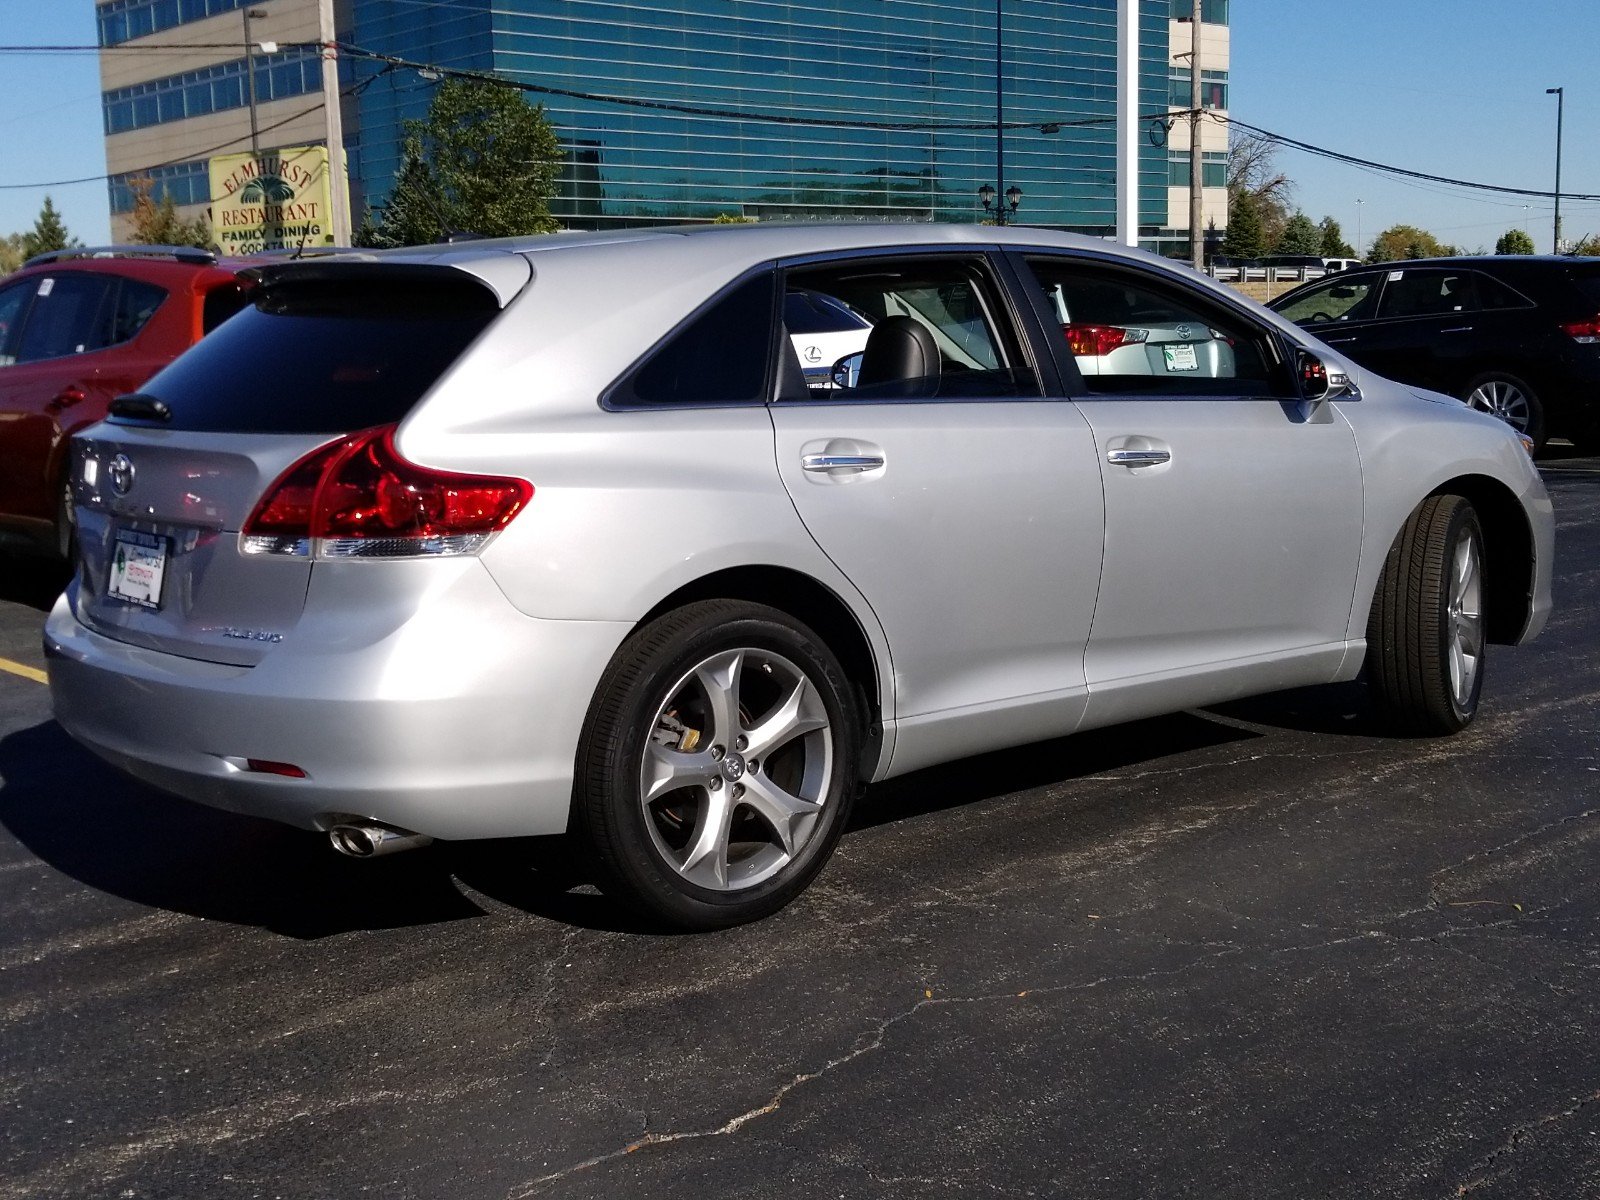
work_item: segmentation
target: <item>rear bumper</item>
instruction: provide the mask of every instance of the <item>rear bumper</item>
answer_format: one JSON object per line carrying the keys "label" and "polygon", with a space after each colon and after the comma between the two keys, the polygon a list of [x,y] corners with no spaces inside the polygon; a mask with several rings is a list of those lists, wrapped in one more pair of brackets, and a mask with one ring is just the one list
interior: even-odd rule
{"label": "rear bumper", "polygon": [[[357,816],[449,840],[559,833],[567,826],[575,757],[587,706],[606,664],[631,627],[624,623],[537,620],[515,611],[476,562],[429,595],[404,625],[367,636],[359,626],[331,626],[326,636],[296,636],[255,667],[237,667],[190,659],[117,642],[82,625],[63,596],[47,619],[44,637],[55,714],[68,733],[114,765],[164,790],[211,806],[314,829]],[[247,770],[247,759],[293,764],[307,777],[289,778]]]}

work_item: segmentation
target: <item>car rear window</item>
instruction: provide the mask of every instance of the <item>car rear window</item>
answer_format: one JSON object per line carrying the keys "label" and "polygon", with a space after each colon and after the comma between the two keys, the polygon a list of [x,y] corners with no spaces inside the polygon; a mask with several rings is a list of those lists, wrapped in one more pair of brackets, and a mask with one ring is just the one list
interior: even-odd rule
{"label": "car rear window", "polygon": [[142,393],[165,402],[172,414],[161,427],[197,431],[275,433],[339,433],[400,421],[499,311],[491,291],[472,281],[397,279],[285,281],[256,294],[253,304],[226,321],[145,384]]}

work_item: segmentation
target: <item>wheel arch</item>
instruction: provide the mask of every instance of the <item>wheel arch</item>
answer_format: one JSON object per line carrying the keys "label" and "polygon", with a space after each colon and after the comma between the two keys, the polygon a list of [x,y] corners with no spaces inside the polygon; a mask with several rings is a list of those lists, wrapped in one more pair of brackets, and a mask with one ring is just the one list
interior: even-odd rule
{"label": "wheel arch", "polygon": [[889,748],[884,744],[885,690],[888,675],[865,627],[850,606],[833,590],[811,576],[795,569],[771,565],[744,565],[718,570],[687,583],[662,598],[638,623],[638,628],[685,604],[708,599],[735,599],[761,604],[783,611],[811,628],[833,651],[855,689],[864,723],[861,768],[864,778],[874,778],[881,760],[886,760]]}
{"label": "wheel arch", "polygon": [[1490,476],[1474,474],[1459,476],[1439,484],[1429,495],[1461,495],[1473,505],[1482,528],[1486,560],[1486,639],[1492,644],[1515,644],[1531,617],[1536,568],[1534,535],[1521,503],[1508,486]]}

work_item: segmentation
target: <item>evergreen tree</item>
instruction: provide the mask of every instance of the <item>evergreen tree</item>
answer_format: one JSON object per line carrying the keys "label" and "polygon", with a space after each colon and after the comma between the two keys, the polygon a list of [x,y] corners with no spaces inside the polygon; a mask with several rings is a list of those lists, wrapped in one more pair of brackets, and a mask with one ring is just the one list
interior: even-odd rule
{"label": "evergreen tree", "polygon": [[376,227],[371,229],[365,221],[360,236],[370,236],[370,245],[377,247],[393,247],[431,244],[442,240],[449,231],[444,213],[445,201],[432,171],[424,158],[421,140],[415,136],[408,136],[403,145],[402,164]]}
{"label": "evergreen tree", "polygon": [[1321,236],[1320,253],[1322,257],[1335,258],[1352,258],[1357,256],[1357,251],[1344,241],[1339,223],[1330,216],[1325,216],[1318,225]]}
{"label": "evergreen tree", "polygon": [[1510,229],[1497,240],[1494,253],[1500,255],[1532,255],[1535,251],[1533,240],[1529,234],[1519,229]]}
{"label": "evergreen tree", "polygon": [[129,185],[133,195],[133,208],[130,215],[133,225],[131,240],[136,243],[152,245],[210,247],[212,240],[209,222],[202,216],[191,222],[177,216],[171,192],[164,192],[161,201],[157,202],[152,197],[153,181],[147,177],[131,179]]}
{"label": "evergreen tree", "polygon": [[418,140],[441,199],[440,215],[447,230],[494,236],[552,232],[559,228],[549,209],[561,155],[556,136],[541,106],[530,106],[517,88],[486,80],[448,79],[438,87],[425,120],[408,122],[407,135]]}
{"label": "evergreen tree", "polygon": [[25,259],[43,253],[77,246],[82,244],[71,237],[58,211],[54,208],[52,199],[47,195],[33,230],[23,236],[23,253]]}
{"label": "evergreen tree", "polygon": [[1226,255],[1239,258],[1258,258],[1265,252],[1265,247],[1262,220],[1257,201],[1250,192],[1244,191],[1231,198],[1228,224],[1220,251]]}
{"label": "evergreen tree", "polygon": [[1296,210],[1286,223],[1275,253],[1287,255],[1320,255],[1322,239],[1321,234],[1316,225],[1302,211]]}

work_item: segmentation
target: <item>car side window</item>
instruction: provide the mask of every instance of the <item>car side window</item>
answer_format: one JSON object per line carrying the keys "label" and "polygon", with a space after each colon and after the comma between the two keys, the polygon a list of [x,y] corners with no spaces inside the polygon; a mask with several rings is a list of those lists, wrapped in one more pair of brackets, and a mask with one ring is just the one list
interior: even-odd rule
{"label": "car side window", "polygon": [[1065,259],[1034,257],[1027,259],[1089,393],[1293,397],[1297,391],[1285,366],[1276,340],[1269,333],[1188,290],[1137,273]]}
{"label": "car side window", "polygon": [[1376,308],[1378,292],[1375,275],[1358,278],[1346,277],[1305,291],[1292,302],[1275,310],[1283,317],[1299,325],[1311,327],[1332,322],[1365,320],[1372,317]]}
{"label": "car side window", "polygon": [[16,353],[17,362],[27,362],[73,355],[101,349],[110,344],[112,309],[110,301],[116,280],[109,276],[81,274],[41,277]]}
{"label": "car side window", "polygon": [[[1036,375],[1024,362],[1018,338],[985,263],[980,257],[946,255],[849,261],[788,271],[785,277],[785,362],[780,365],[780,400],[867,401],[1038,396]],[[858,320],[823,336],[790,324],[793,313],[805,324],[818,309],[851,314]]]}
{"label": "car side window", "polygon": [[1479,307],[1476,293],[1474,273],[1466,271],[1398,269],[1390,272],[1378,313],[1380,318],[1401,318],[1435,316],[1474,311]]}
{"label": "car side window", "polygon": [[1510,287],[1487,275],[1474,273],[1473,278],[1479,307],[1486,310],[1532,307],[1530,301]]}
{"label": "car side window", "polygon": [[625,407],[665,405],[697,406],[765,403],[768,395],[768,367],[774,335],[775,278],[771,272],[764,272],[740,282],[707,304],[657,346],[633,371],[606,394],[607,404]]}
{"label": "car side window", "polygon": [[123,278],[120,282],[115,308],[113,312],[109,344],[119,344],[136,336],[155,313],[167,296],[166,290],[152,284]]}
{"label": "car side window", "polygon": [[26,313],[29,299],[34,295],[36,281],[30,278],[0,289],[0,366],[10,365],[16,361],[16,347],[19,339],[22,320]]}

